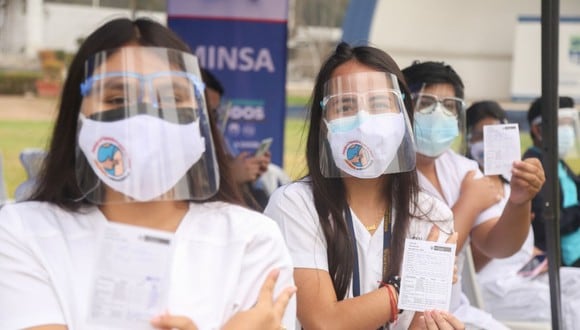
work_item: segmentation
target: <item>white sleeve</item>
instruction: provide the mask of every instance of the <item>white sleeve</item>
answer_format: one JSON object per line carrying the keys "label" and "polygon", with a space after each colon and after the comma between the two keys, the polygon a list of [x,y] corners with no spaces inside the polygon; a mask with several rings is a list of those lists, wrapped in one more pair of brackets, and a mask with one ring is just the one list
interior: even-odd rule
{"label": "white sleeve", "polygon": [[[476,220],[471,228],[474,228],[481,224],[493,219],[500,217],[503,211],[503,207],[501,203],[496,203],[483,211],[477,216]],[[480,178],[484,176],[479,167],[473,168],[477,172],[473,178]]]}
{"label": "white sleeve", "polygon": [[[270,271],[277,268],[280,272],[274,291],[274,299],[280,295],[281,291],[290,286],[294,286],[292,261],[279,230],[271,220],[264,217],[264,225],[260,227],[255,236],[246,246],[240,274],[240,279],[237,285],[237,291],[241,309],[246,310],[252,307],[256,302],[259,291]],[[282,321],[282,325],[287,329],[294,329],[296,321],[296,299],[294,295],[289,302]]]}
{"label": "white sleeve", "polygon": [[20,218],[17,213],[12,210],[11,205],[6,205],[0,213],[0,329],[19,329],[48,324],[65,324],[64,316],[51,283],[49,274],[42,264],[38,256],[31,247],[29,243],[31,237],[23,228]]}
{"label": "white sleeve", "polygon": [[278,188],[272,195],[264,212],[268,216],[274,220],[279,226],[284,237],[289,250],[292,257],[295,268],[303,268],[318,269],[328,271],[327,251],[326,244],[318,216],[314,207],[312,194],[306,190],[307,184],[298,182]]}

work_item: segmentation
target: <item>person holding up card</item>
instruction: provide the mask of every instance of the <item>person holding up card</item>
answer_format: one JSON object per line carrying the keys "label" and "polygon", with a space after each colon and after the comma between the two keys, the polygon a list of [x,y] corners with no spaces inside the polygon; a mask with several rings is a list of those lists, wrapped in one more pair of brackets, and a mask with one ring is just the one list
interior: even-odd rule
{"label": "person holding up card", "polygon": [[274,222],[261,214],[238,205],[241,199],[228,171],[223,147],[219,146],[214,123],[208,115],[198,61],[184,42],[165,26],[148,19],[118,18],[105,23],[86,38],[73,59],[65,82],[52,138],[36,189],[29,201],[4,206],[0,213],[0,329],[62,330],[67,329],[268,329],[295,328],[295,306],[292,261],[279,229]]}
{"label": "person holding up card", "polygon": [[[580,267],[580,177],[572,171],[567,161],[576,160],[580,157],[579,149],[580,145],[579,118],[578,112],[574,107],[573,99],[562,95],[559,99],[558,122],[558,153],[559,157],[558,166],[558,184],[560,188],[561,203],[560,208],[560,227],[562,263],[567,266]],[[530,106],[527,116],[530,127],[530,134],[534,145],[524,152],[523,158],[534,157],[543,160],[542,149],[542,119],[541,114],[542,98],[537,98]],[[532,200],[532,211],[535,215],[535,220],[532,224],[534,229],[535,242],[540,249],[546,250],[545,220],[543,214],[545,197],[542,191]]]}
{"label": "person holding up card", "polygon": [[[520,249],[513,255],[507,258],[497,258],[491,259],[479,251],[476,246],[472,244],[473,257],[477,272],[477,279],[480,286],[486,309],[497,319],[550,322],[551,317],[550,302],[550,291],[547,274],[547,263],[546,254],[535,246],[533,230],[530,225],[526,239]],[[466,122],[468,141],[468,156],[478,162],[482,169],[484,156],[482,143],[484,138],[484,125],[494,125],[507,124],[506,114],[502,107],[495,101],[481,101],[472,104],[466,111]],[[560,274],[564,329],[574,329],[580,321],[580,311],[577,307],[580,303],[580,269],[568,267],[561,267]],[[488,176],[503,190],[503,197],[499,204],[506,206],[510,193],[509,179],[501,175]]]}
{"label": "person holding up card", "polygon": [[[540,189],[545,180],[543,169],[538,159],[530,159],[514,162],[512,170],[511,190],[507,204],[504,208],[497,203],[503,198],[501,187],[491,179],[483,176],[476,162],[465,157],[452,150],[452,144],[461,133],[464,127],[464,85],[459,76],[451,66],[441,62],[416,62],[403,70],[414,101],[414,130],[417,147],[417,167],[420,187],[447,204],[453,211],[455,228],[459,235],[457,244],[458,264],[461,273],[465,256],[463,246],[471,241],[485,254],[494,258],[508,257],[518,251],[525,239],[530,225],[530,201]],[[470,326],[488,329],[507,329],[489,314],[470,305],[468,299],[461,293],[461,283],[455,283],[451,310],[454,315]]]}
{"label": "person holding up card", "polygon": [[[409,309],[400,313],[398,306],[400,284],[407,278],[400,278],[406,239],[415,239],[454,243],[456,239],[451,210],[443,203],[419,190],[415,168],[415,151],[410,123],[413,115],[409,93],[399,67],[390,56],[381,50],[368,46],[353,47],[341,42],[324,63],[316,79],[310,106],[310,122],[306,146],[306,155],[309,174],[300,180],[279,188],[274,192],[264,212],[278,223],[293,257],[295,281],[297,285],[297,316],[303,329],[313,329],[464,329],[463,324],[446,311],[434,310],[433,305],[423,304],[424,313],[415,313]],[[443,276],[452,277],[452,261]],[[451,290],[451,280],[442,290]]]}

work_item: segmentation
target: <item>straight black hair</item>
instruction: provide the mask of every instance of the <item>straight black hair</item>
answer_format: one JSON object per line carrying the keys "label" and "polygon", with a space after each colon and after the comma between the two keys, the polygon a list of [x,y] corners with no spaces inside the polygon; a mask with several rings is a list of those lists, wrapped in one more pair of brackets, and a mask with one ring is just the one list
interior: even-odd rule
{"label": "straight black hair", "polygon": [[[380,72],[392,73],[396,76],[401,90],[404,95],[404,101],[408,117],[412,120],[413,114],[410,94],[401,71],[395,61],[386,53],[379,49],[368,46],[352,47],[346,43],[342,42],[324,63],[316,79],[313,94],[309,103],[310,122],[307,140],[306,153],[307,163],[313,192],[314,202],[327,244],[327,255],[330,274],[337,297],[340,301],[345,298],[353,272],[354,254],[355,248],[352,244],[344,215],[348,207],[344,185],[340,178],[327,178],[322,175],[320,168],[320,161],[321,153],[319,140],[322,120],[323,110],[320,104],[324,95],[324,85],[331,77],[336,68],[349,61],[355,61],[375,69]],[[389,273],[385,275],[384,282],[392,275],[399,275],[405,240],[408,229],[410,216],[410,206],[417,202],[418,184],[416,170],[409,172],[390,174],[389,179],[383,188],[385,198],[396,211],[394,232],[389,259]]]}
{"label": "straight black hair", "polygon": [[[192,53],[189,48],[173,31],[152,20],[144,18],[133,20],[125,18],[118,18],[105,23],[86,38],[71,62],[61,95],[58,114],[54,127],[46,158],[38,178],[37,187],[30,200],[50,202],[68,210],[77,211],[81,206],[91,204],[84,196],[79,188],[75,174],[75,154],[77,127],[77,122],[82,101],[80,86],[84,78],[85,71],[84,64],[93,55],[99,52],[122,47],[131,44],[142,46],[161,47]],[[220,177],[220,184],[218,193],[208,200],[221,200],[239,204],[244,204],[228,170],[224,147],[220,142],[215,124],[210,118],[211,132],[215,145]]]}

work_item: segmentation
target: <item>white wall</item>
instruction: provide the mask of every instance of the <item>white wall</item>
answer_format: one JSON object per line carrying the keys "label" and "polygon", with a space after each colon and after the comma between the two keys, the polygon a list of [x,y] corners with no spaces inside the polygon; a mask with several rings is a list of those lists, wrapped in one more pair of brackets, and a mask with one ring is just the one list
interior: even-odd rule
{"label": "white wall", "polygon": [[[5,9],[0,28],[0,55],[8,56],[23,55],[29,59],[36,58],[38,50],[45,49],[58,49],[72,52],[77,50],[77,38],[84,38],[99,26],[114,17],[131,17],[131,12],[127,9],[110,8],[51,3],[46,4],[39,0],[35,0],[31,2],[34,6],[25,9],[23,5],[24,1],[8,1]],[[155,12],[137,11],[137,17],[146,16],[166,25],[166,14],[162,12]]]}
{"label": "white wall", "polygon": [[[387,51],[403,69],[415,60],[435,60],[448,62],[455,68],[463,79],[466,86],[466,98],[474,100],[488,98],[507,101],[510,97],[510,92],[515,29],[519,15],[531,15],[540,16],[541,8],[541,0],[439,0],[435,1],[421,0],[378,0],[377,6],[370,33],[370,42]],[[570,16],[580,16],[580,0],[560,0],[561,15]]]}
{"label": "white wall", "polygon": [[[61,49],[69,51],[75,51],[77,47],[76,39],[85,37],[102,24],[114,17],[130,17],[131,14],[130,10],[126,10],[114,8],[103,8],[63,4],[50,3],[44,5],[44,47],[48,47],[54,49]],[[163,12],[152,12],[138,11],[136,16],[147,16],[165,25],[166,23],[166,14]]]}
{"label": "white wall", "polygon": [[5,8],[0,12],[3,16],[2,20],[2,24],[0,27],[0,54],[9,53],[24,53],[26,41],[26,20],[24,14],[23,1],[8,1]]}

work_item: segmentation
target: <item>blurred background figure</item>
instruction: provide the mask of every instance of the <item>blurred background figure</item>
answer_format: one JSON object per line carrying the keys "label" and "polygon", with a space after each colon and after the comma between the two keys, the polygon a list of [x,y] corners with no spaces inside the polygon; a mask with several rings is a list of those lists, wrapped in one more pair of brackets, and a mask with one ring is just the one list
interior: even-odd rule
{"label": "blurred background figure", "polygon": [[[543,251],[534,246],[534,239],[533,230],[531,226],[525,241],[515,254],[509,257],[491,259],[481,252],[475,244],[471,244],[474,262],[477,272],[477,279],[481,289],[485,309],[499,320],[520,321],[531,321],[550,322],[551,317],[550,304],[550,294],[547,272],[547,263],[543,261],[546,257]],[[466,111],[466,122],[468,142],[468,156],[478,162],[481,170],[483,170],[484,149],[483,150],[484,126],[491,125],[504,124],[508,122],[503,108],[496,101],[480,101],[472,104]],[[564,322],[564,329],[574,329],[574,325],[580,323],[580,311],[577,307],[580,302],[580,270],[576,268],[562,267],[560,271],[561,290]],[[500,175],[487,176],[496,185],[501,187],[503,197],[500,203],[503,207],[507,203],[510,192],[510,186],[508,178]],[[531,265],[537,265],[538,269],[531,268],[520,272],[532,258],[538,262],[532,261]]]}
{"label": "blurred background figure", "polygon": [[245,200],[248,205],[254,209],[261,211],[266,207],[270,194],[278,187],[291,181],[288,175],[278,166],[272,163],[270,152],[268,151],[262,155],[256,156],[246,152],[239,152],[224,133],[223,129],[228,120],[227,115],[227,110],[224,109],[221,101],[225,92],[224,87],[214,75],[208,69],[202,69],[202,78],[205,84],[205,90],[210,116],[214,117],[218,126],[219,127],[229,155],[231,172],[236,183],[240,186]]}
{"label": "blurred background figure", "polygon": [[[560,189],[560,228],[562,264],[568,266],[580,267],[580,213],[579,192],[580,179],[571,169],[565,158],[571,159],[573,157],[578,158],[578,139],[580,135],[578,112],[574,107],[574,102],[572,98],[562,95],[559,99],[558,122],[558,153],[560,158],[558,164],[558,181]],[[524,153],[523,158],[536,157],[543,161],[542,148],[542,98],[537,98],[530,106],[527,116],[530,127],[530,134],[534,144]],[[534,231],[535,245],[542,250],[546,251],[545,220],[543,214],[545,196],[543,190],[532,200],[532,211],[536,217],[532,223]]]}

